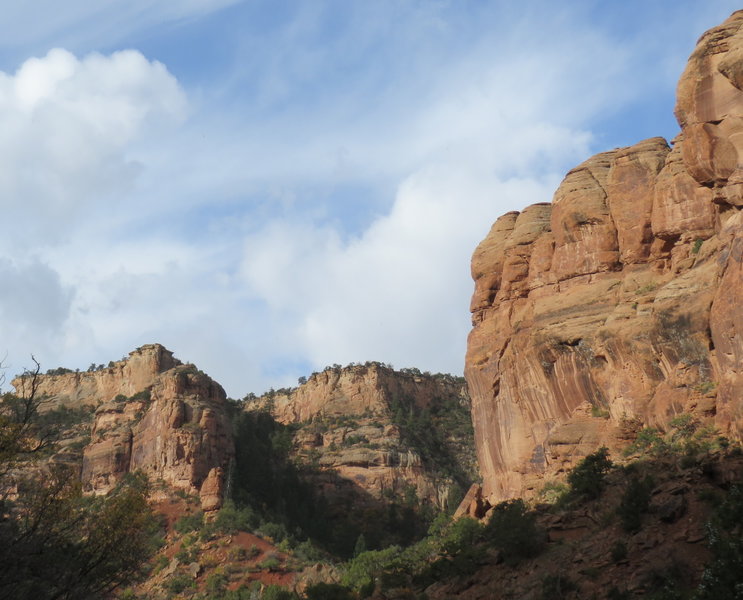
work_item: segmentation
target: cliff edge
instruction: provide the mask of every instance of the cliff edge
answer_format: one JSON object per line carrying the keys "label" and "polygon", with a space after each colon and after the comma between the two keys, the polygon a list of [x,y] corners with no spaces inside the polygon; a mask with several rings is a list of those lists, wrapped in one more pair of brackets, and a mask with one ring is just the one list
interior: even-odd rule
{"label": "cliff edge", "polygon": [[476,446],[483,479],[484,496],[493,501],[534,493],[543,479],[566,469],[601,445],[619,449],[644,425],[664,429],[674,416],[685,413],[717,427],[722,434],[739,440],[743,427],[743,178],[743,11],[737,11],[725,23],[706,32],[700,39],[678,83],[676,114],[682,132],[669,144],[662,138],[647,139],[633,146],[597,154],[569,172],[557,190],[552,203],[537,204],[500,217],[474,253],[471,266],[475,287],[471,305],[473,328],[469,336],[465,372],[471,395]]}

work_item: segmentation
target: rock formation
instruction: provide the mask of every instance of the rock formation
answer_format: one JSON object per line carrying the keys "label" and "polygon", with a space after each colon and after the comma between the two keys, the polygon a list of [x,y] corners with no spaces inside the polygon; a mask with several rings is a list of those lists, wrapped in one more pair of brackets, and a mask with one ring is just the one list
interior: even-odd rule
{"label": "rock formation", "polygon": [[[96,408],[90,443],[83,449],[82,466],[82,480],[85,491],[97,494],[107,493],[128,471],[143,470],[155,484],[160,482],[200,496],[203,510],[213,510],[221,506],[226,472],[233,453],[233,442],[226,410],[226,397],[222,387],[191,365],[184,365],[161,345],[145,345],[130,353],[128,358],[95,371],[40,376],[37,393],[48,397],[52,406],[63,405],[69,407],[88,405]],[[17,379],[13,384],[21,393],[24,385],[23,379]]]}
{"label": "rock formation", "polygon": [[[295,453],[306,462],[315,463],[327,477],[314,482],[332,504],[348,494],[353,487],[375,500],[391,495],[401,497],[405,489],[413,486],[419,499],[442,509],[446,504],[448,492],[454,483],[461,487],[469,484],[475,473],[474,453],[468,436],[452,430],[443,435],[440,452],[454,463],[457,471],[445,473],[435,465],[433,456],[422,456],[423,452],[406,426],[411,424],[410,415],[426,419],[446,405],[448,414],[458,413],[469,433],[469,401],[463,381],[453,376],[421,374],[418,370],[396,371],[379,363],[330,368],[314,374],[295,390],[283,390],[263,396],[248,407],[270,404],[272,414],[280,423],[298,425],[294,438]],[[406,424],[399,418],[404,412]]]}
{"label": "rock formation", "polygon": [[472,273],[476,285],[471,304],[473,328],[469,338],[465,373],[471,393],[477,452],[484,481],[484,495],[494,501],[532,492],[544,476],[564,470],[601,445],[620,446],[641,426],[664,428],[673,416],[686,412],[714,424],[725,435],[738,439],[743,431],[743,201],[743,10],[701,37],[679,82],[676,115],[682,130],[670,145],[660,137],[597,155],[570,171],[559,187],[551,204],[538,204],[500,217],[472,256]]}

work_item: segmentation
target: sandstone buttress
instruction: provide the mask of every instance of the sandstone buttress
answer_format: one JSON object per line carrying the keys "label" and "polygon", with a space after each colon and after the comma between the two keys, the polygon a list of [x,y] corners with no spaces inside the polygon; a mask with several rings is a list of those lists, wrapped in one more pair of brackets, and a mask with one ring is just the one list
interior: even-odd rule
{"label": "sandstone buttress", "polygon": [[620,447],[640,425],[664,428],[672,417],[686,412],[716,425],[725,436],[740,438],[743,425],[743,117],[743,11],[736,12],[723,24],[703,34],[679,82],[676,113],[682,132],[669,144],[659,137],[594,156],[568,173],[550,204],[539,204],[499,218],[472,257],[475,290],[472,300],[473,329],[469,338],[465,374],[470,388],[478,456],[484,480],[484,493],[493,500],[534,493],[544,477],[564,470],[601,445]]}

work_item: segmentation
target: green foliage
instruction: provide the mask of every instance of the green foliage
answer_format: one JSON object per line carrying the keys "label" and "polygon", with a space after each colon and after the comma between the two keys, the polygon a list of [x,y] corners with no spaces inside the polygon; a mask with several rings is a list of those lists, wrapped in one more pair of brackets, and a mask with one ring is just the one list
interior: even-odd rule
{"label": "green foliage", "polygon": [[704,240],[700,238],[697,238],[694,243],[691,250],[691,253],[695,255],[698,254]]}
{"label": "green foliage", "polygon": [[283,524],[271,522],[264,522],[257,531],[263,536],[272,539],[275,543],[282,542],[288,535],[286,528]]}
{"label": "green foliage", "polygon": [[743,599],[743,531],[740,526],[743,521],[743,485],[734,485],[730,489],[725,499],[715,510],[707,525],[708,544],[712,555],[711,561],[706,567],[694,598],[696,600],[716,600],[721,598],[736,600]]}
{"label": "green foliage", "polygon": [[[46,598],[91,600],[107,596],[112,590],[143,575],[148,561],[157,549],[160,526],[147,503],[148,485],[146,477],[137,474],[124,478],[108,496],[96,497],[83,496],[77,470],[53,463],[36,471],[39,475],[22,476],[15,472],[18,493],[11,503],[5,496],[0,503],[0,511],[3,515],[0,531],[0,597],[27,600]],[[23,396],[7,394],[0,397],[0,487],[6,490],[10,483],[6,478],[11,470],[55,450],[57,442],[66,428],[90,417],[90,411],[64,409],[39,412],[44,399],[37,396],[39,367],[37,362],[37,370],[24,374],[20,386]]]}
{"label": "green foliage", "polygon": [[222,508],[218,513],[213,525],[215,530],[224,534],[233,534],[239,531],[244,531],[249,532],[255,530],[260,521],[258,515],[249,507],[245,507],[237,508],[233,501],[227,500]]}
{"label": "green foliage", "polygon": [[543,486],[538,495],[540,501],[550,504],[560,505],[564,503],[569,493],[570,489],[567,485],[561,482],[553,481],[548,481]]}
{"label": "green foliage", "polygon": [[440,547],[442,551],[451,556],[454,556],[482,541],[485,537],[486,529],[479,521],[468,517],[464,517],[453,522],[446,531],[440,542]]}
{"label": "green foliage", "polygon": [[229,578],[223,573],[218,571],[209,575],[206,580],[205,590],[210,597],[221,598],[226,591]]}
{"label": "green foliage", "polygon": [[653,456],[658,456],[666,453],[668,448],[666,443],[657,428],[643,428],[637,434],[635,441],[624,450],[624,454],[627,456],[634,454],[649,454]]}
{"label": "green foliage", "polygon": [[[474,436],[469,408],[452,398],[437,398],[426,408],[419,407],[410,398],[394,397],[390,401],[391,420],[400,428],[403,444],[416,450],[430,470],[452,479],[466,488],[476,475],[464,468],[463,456],[474,456]],[[463,444],[465,448],[460,448],[457,444]]]}
{"label": "green foliage", "polygon": [[342,584],[361,594],[364,597],[373,591],[375,581],[384,573],[394,572],[400,568],[400,560],[401,548],[397,546],[392,546],[383,550],[371,551],[364,552],[347,563],[341,579]]}
{"label": "green foliage", "polygon": [[195,588],[195,581],[189,575],[183,574],[174,574],[165,581],[162,584],[163,589],[171,594],[180,594],[189,588]]}
{"label": "green foliage", "polygon": [[507,564],[514,564],[523,559],[533,557],[540,552],[544,544],[544,535],[537,527],[534,514],[528,511],[527,507],[522,499],[515,499],[500,503],[494,507],[486,531],[492,545],[501,550],[504,560]]}
{"label": "green foliage", "polygon": [[203,514],[200,510],[191,514],[185,515],[175,522],[174,527],[175,531],[181,534],[185,534],[194,531],[198,531],[203,526]]}
{"label": "green foliage", "polygon": [[279,586],[275,585],[270,585],[265,588],[261,597],[264,600],[297,600],[297,597],[295,593]]}
{"label": "green foliage", "polygon": [[350,434],[345,437],[342,443],[342,447],[348,447],[359,444],[364,444],[368,442],[367,436]]}
{"label": "green foliage", "polygon": [[46,375],[51,376],[56,376],[73,373],[74,371],[70,369],[62,367],[57,367],[59,368],[50,369],[46,371]]}
{"label": "green foliage", "polygon": [[628,532],[636,532],[641,528],[642,520],[642,515],[647,512],[649,507],[651,492],[654,486],[653,480],[649,475],[641,479],[634,475],[630,480],[617,509],[623,529]]}
{"label": "green foliage", "polygon": [[[686,566],[679,562],[672,556],[666,565],[660,565],[649,572],[642,583],[646,589],[646,593],[645,598],[652,600],[684,600],[689,597],[689,586],[687,580],[690,574],[689,570]],[[724,596],[719,596],[720,599],[727,598]]]}
{"label": "green foliage", "polygon": [[305,591],[305,596],[306,600],[354,600],[354,596],[349,589],[339,584],[327,583],[319,583],[308,587]]}
{"label": "green foliage", "polygon": [[703,426],[689,414],[682,414],[671,420],[668,424],[668,433],[664,435],[656,428],[646,428],[639,431],[635,441],[625,451],[625,455],[640,454],[646,454],[652,456],[681,456],[681,467],[688,467],[698,463],[699,459],[712,451],[727,447],[729,443],[726,439],[719,436],[719,432],[712,426]]}
{"label": "green foliage", "polygon": [[130,398],[131,401],[135,401],[150,402],[151,398],[151,391],[149,388],[136,393],[132,396]]}
{"label": "green foliage", "polygon": [[298,544],[294,549],[294,556],[305,563],[315,563],[327,560],[327,554],[313,544],[312,540],[307,540]]}
{"label": "green foliage", "polygon": [[355,557],[362,553],[367,551],[366,541],[362,532],[357,539],[354,548],[354,557]]}
{"label": "green foliage", "polygon": [[608,456],[608,450],[605,446],[593,453],[587,456],[568,474],[568,482],[571,489],[570,493],[574,498],[591,500],[598,498],[601,494],[605,486],[605,478],[606,474],[612,467],[612,463]]}
{"label": "green foliage", "polygon": [[268,555],[259,565],[259,567],[264,570],[273,571],[279,570],[281,566],[281,563],[277,556],[272,555]]}
{"label": "green foliage", "polygon": [[[226,591],[220,600],[257,600],[260,594],[261,582],[254,582],[249,585],[242,584],[238,589]],[[294,595],[290,599],[295,600]]]}

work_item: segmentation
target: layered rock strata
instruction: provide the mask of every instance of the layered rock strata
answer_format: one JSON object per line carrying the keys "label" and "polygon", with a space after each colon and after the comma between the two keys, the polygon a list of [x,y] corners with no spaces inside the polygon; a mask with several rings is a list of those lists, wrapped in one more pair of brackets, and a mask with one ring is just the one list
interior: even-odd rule
{"label": "layered rock strata", "polygon": [[723,24],[703,34],[679,82],[676,114],[682,130],[670,145],[662,138],[653,138],[629,147],[598,154],[569,172],[550,203],[539,204],[499,217],[472,257],[472,273],[475,285],[471,306],[473,329],[469,337],[465,372],[471,395],[478,457],[484,480],[484,495],[493,501],[533,492],[544,477],[565,469],[600,446],[620,447],[641,426],[665,427],[672,417],[687,412],[718,427],[722,434],[739,439],[743,425],[743,101],[743,11],[736,12]]}
{"label": "layered rock strata", "polygon": [[[103,494],[111,490],[126,473],[141,470],[155,483],[160,482],[200,496],[203,510],[213,510],[221,506],[226,472],[234,452],[231,430],[226,410],[226,397],[222,387],[192,365],[183,364],[160,344],[142,346],[131,353],[128,358],[96,371],[40,376],[37,393],[48,397],[50,406],[94,406],[95,413],[90,442],[83,450],[81,476],[84,489],[90,493]],[[18,380],[13,384],[21,391],[25,382]]]}
{"label": "layered rock strata", "polygon": [[[402,496],[406,490],[414,489],[419,500],[441,508],[446,506],[451,485],[468,485],[476,472],[469,417],[469,399],[462,379],[447,375],[428,375],[415,370],[396,371],[379,363],[330,368],[314,374],[295,390],[284,390],[263,396],[247,408],[269,404],[273,415],[280,423],[295,425],[294,450],[296,456],[319,467],[321,475],[315,484],[329,501],[336,504],[354,489],[375,501]],[[414,433],[406,429],[417,423],[435,424],[447,411],[465,419],[460,431],[441,432],[441,455],[456,464],[456,472],[443,472],[416,446]]]}

